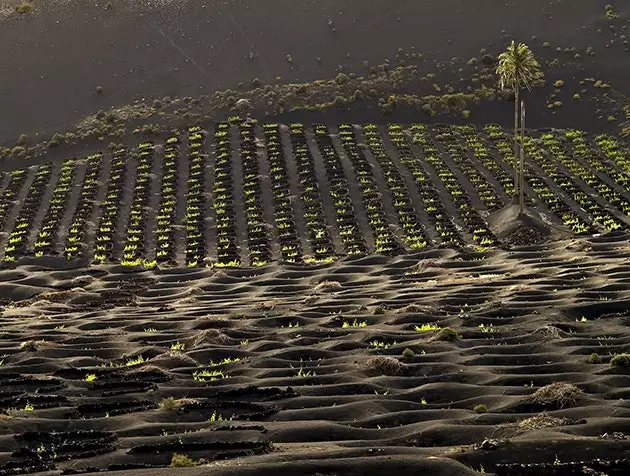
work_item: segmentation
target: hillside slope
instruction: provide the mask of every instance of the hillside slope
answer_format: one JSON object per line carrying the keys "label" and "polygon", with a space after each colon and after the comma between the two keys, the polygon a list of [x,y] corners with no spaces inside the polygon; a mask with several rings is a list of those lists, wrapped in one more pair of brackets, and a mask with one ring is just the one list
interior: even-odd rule
{"label": "hillside slope", "polygon": [[[595,110],[614,107],[586,98],[580,104],[571,104],[571,95],[580,89],[579,81],[589,77],[604,81],[621,94],[630,95],[627,39],[630,5],[622,1],[612,1],[617,18],[606,19],[603,2],[576,0],[543,1],[445,0],[441,1],[335,0],[307,1],[284,0],[252,1],[145,1],[77,2],[73,0],[32,0],[33,13],[20,15],[12,11],[13,1],[4,0],[0,24],[0,103],[3,113],[0,118],[0,142],[9,145],[21,134],[27,134],[33,141],[68,127],[83,116],[145,99],[207,95],[258,79],[263,83],[309,81],[334,77],[340,64],[344,70],[363,74],[368,66],[381,64],[387,59],[396,64],[398,51],[422,53],[426,59],[421,72],[437,75],[430,83],[458,86],[456,79],[460,67],[466,68],[470,57],[482,58],[481,50],[496,56],[513,37],[528,43],[543,57],[550,82],[561,78],[568,84],[564,107],[550,112],[546,109],[547,93],[539,93],[529,112],[532,127],[575,127],[591,131],[616,128]],[[479,122],[509,122],[510,108],[483,109]],[[590,46],[595,56],[585,53]],[[556,58],[558,67],[550,66]]]}

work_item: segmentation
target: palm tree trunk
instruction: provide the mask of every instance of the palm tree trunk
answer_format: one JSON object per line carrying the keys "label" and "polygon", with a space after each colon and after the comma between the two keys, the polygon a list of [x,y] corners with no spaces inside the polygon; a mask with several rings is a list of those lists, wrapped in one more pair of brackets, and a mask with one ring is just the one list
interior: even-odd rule
{"label": "palm tree trunk", "polygon": [[518,157],[518,129],[519,107],[519,85],[517,80],[515,85],[515,89],[514,118],[514,185],[515,189],[514,194],[514,199],[517,200],[519,195],[519,175],[517,163]]}
{"label": "palm tree trunk", "polygon": [[520,210],[520,214],[524,213],[524,164],[525,148],[524,143],[525,121],[525,105],[524,100],[521,100],[521,135],[520,158],[519,170],[520,176],[520,194],[519,198]]}

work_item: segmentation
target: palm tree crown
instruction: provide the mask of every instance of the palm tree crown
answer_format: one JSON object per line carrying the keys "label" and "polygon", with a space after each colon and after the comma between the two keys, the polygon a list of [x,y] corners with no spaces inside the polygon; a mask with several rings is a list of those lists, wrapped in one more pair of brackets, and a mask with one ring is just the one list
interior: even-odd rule
{"label": "palm tree crown", "polygon": [[512,41],[507,50],[499,55],[499,63],[496,71],[499,77],[500,85],[502,89],[509,88],[516,89],[524,87],[530,90],[533,81],[538,77],[540,70],[540,66],[529,47],[522,43],[516,44]]}

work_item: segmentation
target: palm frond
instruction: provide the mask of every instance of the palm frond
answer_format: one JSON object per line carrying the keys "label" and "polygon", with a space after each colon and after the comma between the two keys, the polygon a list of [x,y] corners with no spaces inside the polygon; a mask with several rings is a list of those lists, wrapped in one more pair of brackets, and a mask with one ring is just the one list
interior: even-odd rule
{"label": "palm frond", "polygon": [[522,43],[516,44],[513,40],[507,50],[499,55],[499,61],[496,73],[498,74],[500,86],[503,89],[509,88],[514,89],[518,87],[524,87],[530,90],[534,80],[538,78],[540,71],[540,66],[529,47]]}

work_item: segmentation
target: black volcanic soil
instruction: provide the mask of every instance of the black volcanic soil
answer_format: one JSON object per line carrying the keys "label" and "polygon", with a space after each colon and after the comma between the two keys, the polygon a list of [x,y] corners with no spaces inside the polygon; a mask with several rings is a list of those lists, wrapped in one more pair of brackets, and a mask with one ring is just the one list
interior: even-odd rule
{"label": "black volcanic soil", "polygon": [[[119,266],[72,267],[63,257],[23,258],[16,267],[0,269],[0,475],[44,472],[55,475],[108,470],[116,474],[222,474],[369,475],[578,474],[584,465],[611,475],[628,474],[630,422],[628,367],[614,355],[630,353],[630,244],[628,232],[487,251],[436,249],[393,257],[371,255],[313,267],[271,264],[259,269],[176,268],[134,272]],[[15,0],[0,0],[0,144],[12,148],[20,134],[27,134],[26,143],[47,142],[54,132],[69,130],[84,116],[138,102],[150,103],[165,96],[194,98],[231,88],[236,96],[249,90],[255,77],[264,85],[333,79],[340,70],[365,76],[373,65],[405,62],[434,77],[405,86],[424,95],[470,86],[471,57],[496,56],[513,37],[530,45],[541,60],[548,84],[528,98],[528,128],[579,128],[591,132],[619,132],[630,93],[630,56],[627,45],[630,5],[627,1],[549,0],[340,0],[122,1],[32,0],[33,13],[15,14]],[[390,122],[499,123],[510,128],[512,105],[499,100],[471,107],[471,116],[429,116],[405,106],[384,117],[373,98],[360,104],[318,112],[289,112],[269,118],[261,107],[253,115],[272,121],[330,124],[334,130],[340,121],[385,123]],[[0,171],[51,162],[51,184],[29,190],[38,169],[29,169],[7,201],[15,204],[5,219],[12,225],[28,191],[37,198],[27,218],[36,229],[44,221],[61,164],[54,159],[71,155],[64,145],[48,155],[0,162]],[[117,240],[126,229],[137,166],[132,158],[121,189],[125,215],[117,221]],[[165,469],[177,452],[203,465],[195,469]],[[570,466],[574,461],[626,460],[607,472],[597,464]],[[184,263],[185,232],[176,229],[176,262]],[[515,241],[522,239],[504,219],[497,233]],[[599,209],[582,210],[569,199],[567,209],[585,218]],[[188,178],[189,157],[179,161],[180,183]],[[545,464],[545,468],[505,468],[508,463]],[[456,208],[442,189],[438,195],[449,213]],[[234,111],[205,111],[221,122]],[[102,178],[108,174],[114,158],[106,151]],[[90,152],[105,148],[105,143],[78,144]],[[378,188],[386,187],[381,168],[374,167]],[[389,217],[395,217],[391,197],[382,203]],[[605,18],[605,3],[613,4],[616,19]],[[537,219],[527,219],[533,230],[547,234]],[[181,200],[176,215],[180,223],[188,208]],[[306,226],[298,220],[297,233],[306,242]],[[331,200],[325,197],[323,211],[332,219]],[[102,181],[96,197],[104,198],[108,182]],[[411,192],[412,204],[422,203],[418,190]],[[358,202],[358,187],[352,182],[351,199]],[[558,99],[563,106],[549,110],[548,104]],[[610,187],[628,197],[619,182]],[[0,240],[3,250],[9,237],[3,230]],[[244,166],[240,154],[233,175]],[[241,202],[237,219],[245,222]],[[239,243],[246,241],[241,222]],[[611,87],[594,88],[596,80]]]}
{"label": "black volcanic soil", "polygon": [[[217,90],[247,85],[256,77],[263,83],[309,81],[334,77],[340,64],[346,72],[366,73],[368,66],[382,64],[386,58],[396,65],[398,51],[422,53],[426,59],[424,69],[437,75],[431,82],[441,85],[452,83],[457,91],[458,70],[472,57],[481,58],[480,49],[496,56],[512,38],[529,43],[543,63],[549,86],[529,103],[530,127],[574,127],[589,130],[615,130],[623,114],[617,112],[616,121],[606,121],[615,106],[595,97],[600,91],[590,89],[581,101],[572,101],[571,96],[583,87],[578,82],[586,78],[600,79],[621,95],[630,95],[630,55],[627,44],[630,3],[623,1],[562,0],[551,2],[538,0],[476,1],[448,0],[427,2],[374,0],[332,0],[310,1],[281,0],[251,1],[101,1],[85,3],[68,0],[33,0],[34,12],[22,15],[12,12],[13,0],[0,1],[0,84],[2,115],[0,119],[0,142],[9,145],[23,132],[34,140],[65,129],[84,116],[113,107],[154,98],[211,95]],[[472,112],[471,121],[509,123],[511,107],[497,103]],[[563,79],[562,107],[549,111],[546,106],[553,81]],[[362,121],[380,116],[378,109],[358,108]],[[610,20],[605,17],[604,3],[612,4],[618,17]],[[418,121],[417,115],[400,110],[394,114],[405,115],[406,122]],[[584,54],[588,46],[594,49],[595,57]],[[559,66],[549,64],[557,57]]]}
{"label": "black volcanic soil", "polygon": [[[627,234],[615,233],[601,237],[481,253],[435,250],[394,258],[371,256],[316,268],[272,266],[257,270],[165,270],[130,274],[115,266],[61,271],[33,265],[0,272],[2,296],[7,300],[1,314],[0,469],[10,475],[12,469],[71,471],[150,469],[137,474],[163,474],[154,468],[169,465],[175,452],[213,464],[189,474],[277,474],[281,470],[300,475],[329,474],[418,474],[455,475],[532,473],[505,472],[504,463],[545,463],[549,474],[585,474],[567,472],[569,462],[629,458],[628,367],[611,365],[611,356],[628,351],[630,244]],[[424,325],[453,329],[450,334]],[[626,474],[620,464],[611,475]]]}

